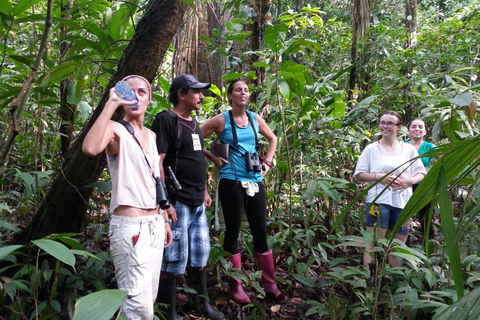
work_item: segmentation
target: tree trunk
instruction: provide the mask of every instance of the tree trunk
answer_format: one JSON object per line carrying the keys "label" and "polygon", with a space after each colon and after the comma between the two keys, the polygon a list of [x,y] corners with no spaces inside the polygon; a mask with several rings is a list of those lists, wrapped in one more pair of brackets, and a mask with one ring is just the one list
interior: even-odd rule
{"label": "tree trunk", "polygon": [[[69,78],[60,82],[60,101],[61,101],[59,113],[62,121],[59,132],[61,133],[61,153],[64,158],[70,146],[70,144],[73,139],[75,112],[76,106],[67,102],[68,90],[73,80]],[[73,0],[67,0],[66,4],[61,6],[62,17],[66,19],[71,19],[71,15],[63,12],[69,12],[73,5]],[[62,41],[60,48],[60,56],[62,60],[64,56],[73,43],[65,41]],[[69,35],[68,27],[63,27],[61,31],[63,35]]]}
{"label": "tree trunk", "polygon": [[[87,157],[82,153],[81,148],[85,135],[101,112],[108,98],[110,88],[123,77],[130,74],[139,74],[149,80],[153,79],[175,34],[180,26],[187,6],[184,2],[169,0],[150,0],[144,15],[139,22],[135,33],[119,62],[117,71],[108,84],[104,94],[90,120],[68,152],[67,156],[69,160],[65,168],[61,168],[61,172],[54,181],[51,188],[30,225],[15,239],[15,243],[26,243],[30,240],[43,237],[53,233],[80,232],[85,224],[89,198],[93,189],[86,186],[96,181],[106,165],[106,158],[104,152],[94,157]],[[112,119],[118,120],[121,116],[120,108]]]}
{"label": "tree trunk", "polygon": [[[360,61],[364,59],[358,55],[358,48],[359,42],[363,39],[371,20],[370,13],[370,5],[369,0],[352,0],[352,33],[351,58],[352,68],[350,72],[348,98],[350,101],[358,99],[358,94],[356,93],[359,76],[359,69]],[[349,106],[353,108],[353,105]]]}
{"label": "tree trunk", "polygon": [[223,85],[221,78],[225,72],[226,67],[226,57],[219,55],[209,57],[206,48],[208,43],[200,38],[201,35],[212,37],[212,32],[214,28],[219,28],[221,23],[221,4],[215,1],[211,3],[198,4],[196,7],[196,12],[190,11],[186,19],[185,28],[177,33],[175,44],[176,53],[174,67],[172,76],[184,73],[189,73],[195,75],[201,81],[212,83],[220,87]]}
{"label": "tree trunk", "polygon": [[[260,50],[261,44],[263,40],[263,30],[265,23],[271,23],[271,15],[269,11],[271,4],[271,0],[253,0],[253,6],[256,13],[256,17],[253,22],[252,28],[251,43],[251,50],[256,51]],[[257,78],[254,81],[255,87],[259,87],[266,81],[265,68],[263,67],[258,68],[251,68],[256,71]],[[251,64],[261,61],[261,56],[254,54],[250,55]],[[251,96],[251,101],[255,103],[257,96],[257,92],[253,92]]]}
{"label": "tree trunk", "polygon": [[[414,55],[409,51],[415,51],[417,47],[417,38],[416,34],[417,28],[417,0],[406,0],[405,22],[406,34],[406,40],[404,46],[408,55],[405,60],[407,62],[404,66],[401,71],[405,78],[409,79],[412,75],[414,68],[414,63],[413,59],[408,58]],[[411,89],[411,85],[407,84],[403,87],[403,93],[406,104],[405,108],[407,112],[407,120],[410,116],[409,113],[414,111],[415,106],[410,103],[409,95]]]}

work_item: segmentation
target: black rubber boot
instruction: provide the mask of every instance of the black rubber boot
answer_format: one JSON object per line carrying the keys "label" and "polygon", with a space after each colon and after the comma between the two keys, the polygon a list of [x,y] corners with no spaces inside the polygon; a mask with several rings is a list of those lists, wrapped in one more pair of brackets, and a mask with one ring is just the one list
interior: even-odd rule
{"label": "black rubber boot", "polygon": [[207,283],[206,279],[207,275],[205,269],[189,268],[187,272],[187,277],[188,285],[197,291],[197,294],[195,300],[198,306],[204,317],[213,320],[222,320],[225,318],[224,314],[219,311],[215,310],[210,304],[208,300]]}
{"label": "black rubber boot", "polygon": [[159,306],[159,309],[162,313],[160,319],[173,320],[177,320],[176,313],[176,284],[175,275],[171,273],[165,272],[161,272],[159,288],[157,298],[157,302],[168,306]]}

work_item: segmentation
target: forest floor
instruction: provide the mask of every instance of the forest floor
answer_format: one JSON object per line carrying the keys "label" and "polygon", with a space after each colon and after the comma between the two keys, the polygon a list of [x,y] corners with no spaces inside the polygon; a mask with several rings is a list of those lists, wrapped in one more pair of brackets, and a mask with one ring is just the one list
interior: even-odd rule
{"label": "forest floor", "polygon": [[[278,288],[290,298],[283,305],[267,299],[263,299],[261,295],[256,294],[254,288],[244,289],[252,301],[252,305],[242,306],[231,299],[228,290],[228,277],[222,273],[218,275],[213,273],[220,269],[209,270],[208,285],[209,297],[212,305],[224,314],[226,319],[235,319],[239,320],[246,319],[326,319],[316,314],[306,316],[307,311],[312,307],[307,301],[316,301],[323,302],[328,299],[328,295],[334,294],[338,300],[355,302],[358,298],[353,292],[349,292],[342,286],[335,286],[328,289],[317,284],[324,281],[323,277],[328,271],[328,266],[313,263],[308,270],[309,276],[316,278],[317,286],[310,287],[296,281],[294,277],[288,275],[289,265],[285,262],[288,252],[280,252],[278,259],[284,263],[279,263],[276,267],[276,276],[288,280],[289,284],[283,283],[278,283]],[[194,299],[190,299],[190,291],[183,275],[178,275],[177,281],[177,320],[205,319],[194,303]],[[81,236],[82,242],[90,239],[91,248],[100,252],[109,250],[109,238],[104,235],[100,241],[93,239],[93,234],[86,233]],[[255,271],[255,261],[246,252],[242,252],[243,271],[247,275]],[[419,233],[417,229],[412,229],[413,236],[409,240],[410,245],[423,241],[423,235]],[[27,226],[33,215],[17,220],[16,225],[21,228]],[[330,257],[330,261],[347,253],[340,251],[335,251]],[[101,218],[101,224],[107,225],[109,221]],[[306,262],[311,257],[303,257]],[[360,253],[357,259],[360,261]]]}

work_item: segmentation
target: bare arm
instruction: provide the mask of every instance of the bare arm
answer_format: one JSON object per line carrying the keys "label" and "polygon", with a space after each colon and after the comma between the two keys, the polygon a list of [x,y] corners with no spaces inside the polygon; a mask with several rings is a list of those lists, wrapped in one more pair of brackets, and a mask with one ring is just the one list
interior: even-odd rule
{"label": "bare arm", "polygon": [[272,161],[274,157],[277,145],[277,138],[275,134],[273,132],[268,126],[263,118],[262,118],[257,114],[255,114],[256,116],[257,121],[259,125],[259,131],[269,142],[266,155],[264,156],[264,160],[268,161]]}
{"label": "bare arm", "polygon": [[[203,124],[200,127],[202,134],[205,138],[214,132],[218,135],[223,132],[225,122],[225,118],[223,114],[220,114],[208,120]],[[214,163],[216,167],[220,169],[224,164],[228,162],[227,159],[223,159],[222,157],[218,157],[213,154],[204,148],[205,157]]]}
{"label": "bare arm", "polygon": [[132,104],[132,101],[127,101],[119,98],[114,88],[110,88],[110,97],[101,113],[93,125],[88,132],[82,144],[82,151],[89,156],[94,156],[106,149],[109,155],[113,155],[118,154],[119,147],[118,134],[116,123],[110,120],[112,116],[119,106]]}

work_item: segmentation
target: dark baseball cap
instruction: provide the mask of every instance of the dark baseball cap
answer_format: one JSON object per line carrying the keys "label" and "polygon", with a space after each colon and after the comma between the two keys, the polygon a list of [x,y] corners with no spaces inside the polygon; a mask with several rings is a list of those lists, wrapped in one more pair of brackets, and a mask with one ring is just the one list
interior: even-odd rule
{"label": "dark baseball cap", "polygon": [[184,88],[203,89],[205,89],[210,88],[211,84],[209,83],[205,83],[199,82],[199,80],[194,76],[190,74],[182,74],[178,76],[177,76],[172,82],[170,89],[170,95],[174,94],[175,93]]}

